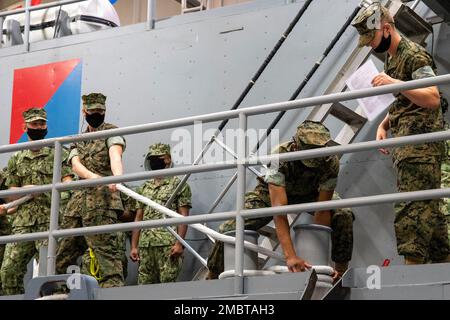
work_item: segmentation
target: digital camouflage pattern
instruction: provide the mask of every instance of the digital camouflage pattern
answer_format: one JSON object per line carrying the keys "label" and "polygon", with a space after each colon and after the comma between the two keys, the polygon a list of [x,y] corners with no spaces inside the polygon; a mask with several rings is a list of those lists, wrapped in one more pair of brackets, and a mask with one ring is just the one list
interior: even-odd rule
{"label": "digital camouflage pattern", "polygon": [[155,143],[149,147],[149,150],[147,154],[147,157],[152,156],[157,156],[170,155],[170,146],[167,144],[159,143]]}
{"label": "digital camouflage pattern", "polygon": [[[153,228],[151,229],[141,230],[139,241],[139,253],[140,257],[138,282],[141,284],[150,283],[171,282],[175,281],[181,269],[183,255],[177,258],[170,258],[169,254],[171,247],[176,243],[176,238],[165,228]],[[167,177],[159,179],[152,179],[146,182],[139,188],[137,192],[146,197],[164,206],[180,182],[179,177]],[[192,207],[191,201],[192,195],[189,185],[185,184],[174,200],[170,208],[171,210],[176,211],[181,207]],[[143,220],[149,220],[164,219],[163,214],[139,202],[136,208],[144,210]],[[176,231],[176,226],[172,228]]]}
{"label": "digital camouflage pattern", "polygon": [[149,284],[160,283],[175,282],[181,270],[183,259],[183,255],[176,258],[171,258],[170,255],[171,246],[151,246],[139,249],[140,262],[139,263],[138,284]]}
{"label": "digital camouflage pattern", "polygon": [[[389,109],[389,120],[392,136],[396,137],[440,131],[443,130],[443,118],[441,108],[431,109],[427,108],[423,108],[412,103],[406,97],[399,93],[396,97],[396,99]],[[420,79],[434,76],[436,73],[436,66],[430,54],[421,46],[403,37],[399,44],[396,55],[388,59],[385,64],[385,72],[393,78],[405,81]],[[439,162],[444,152],[444,142],[435,142],[416,145],[412,145],[394,148],[393,155],[395,163],[399,163],[401,160],[414,158],[414,162],[424,162],[422,163]]]}
{"label": "digital camouflage pattern", "polygon": [[[113,143],[121,145],[125,148],[125,140],[121,137],[116,137],[116,139],[103,139],[78,142],[71,146],[71,151],[69,157],[69,161],[75,156],[79,157],[81,163],[92,172],[102,176],[113,176],[110,165],[109,149]],[[86,188],[74,192],[73,198],[82,198],[84,203],[83,205],[87,210],[104,209],[123,211],[123,207],[120,195],[120,192],[110,192],[107,186],[100,186],[98,187]],[[104,122],[97,130],[98,131],[113,129],[118,127]]]}
{"label": "digital camouflage pattern", "polygon": [[22,113],[25,122],[27,123],[32,122],[38,120],[42,120],[47,121],[47,114],[44,108],[31,108],[27,110]]}
{"label": "digital camouflage pattern", "polygon": [[[449,139],[446,143],[446,155],[447,155],[441,166],[441,175],[442,173],[441,182],[441,188],[450,188],[450,141]],[[444,214],[446,216],[448,231],[449,240],[450,238],[450,198],[444,198],[441,203],[441,210]]]}
{"label": "digital camouflage pattern", "polygon": [[[152,179],[145,182],[142,186],[138,188],[137,192],[142,195],[164,206],[181,180],[177,177],[166,177],[159,180],[157,179]],[[176,239],[167,229],[162,227],[143,230],[141,231],[139,241],[139,247],[160,246],[171,246],[175,243]],[[185,184],[173,202],[169,210],[177,211],[179,207],[192,207],[191,201],[192,193],[189,185]],[[143,220],[150,220],[163,219],[165,215],[139,202],[136,208],[144,210]]]}
{"label": "digital camouflage pattern", "polygon": [[[281,162],[278,172],[270,172],[266,175],[265,182],[260,181],[254,190],[246,193],[245,198],[245,209],[253,209],[269,207],[271,206],[268,184],[269,183],[285,187],[288,200],[288,204],[297,204],[317,201],[319,191],[334,191],[337,183],[337,178],[339,171],[339,159],[335,156],[320,159],[324,166],[316,167],[307,166],[301,161]],[[332,221],[332,227],[334,231],[332,237],[333,242],[332,257],[334,262],[348,262],[351,258],[353,243],[353,215],[350,209],[338,209],[333,216]],[[224,270],[224,251],[222,242],[216,241],[208,259],[208,267],[210,274],[216,277]],[[257,230],[269,223],[273,217],[262,217],[260,218],[245,219],[245,224],[244,228],[247,230]],[[298,150],[295,142],[288,142],[279,146],[273,153],[282,153],[296,151]],[[219,228],[219,232],[224,233],[230,231],[235,230],[235,219],[224,222]],[[335,193],[334,198],[338,195]]]}
{"label": "digital camouflage pattern", "polygon": [[101,93],[90,93],[90,94],[82,96],[83,106],[86,110],[99,109],[106,110],[106,106],[105,102],[107,97]]}
{"label": "digital camouflage pattern", "polygon": [[[303,150],[315,148],[324,147],[331,141],[331,136],[329,130],[321,123],[307,120],[300,124],[297,128],[296,135],[294,136],[294,140],[299,149]],[[303,164],[310,167],[317,167],[327,165],[323,163],[329,158],[314,158],[312,159],[306,159],[302,160]],[[280,153],[280,151],[274,151]]]}
{"label": "digital camouflage pattern", "polygon": [[[435,200],[415,201],[396,203],[395,208],[396,215],[394,223],[397,241],[398,254],[423,262],[430,261],[436,262],[443,261],[449,255],[449,243],[446,218],[439,208],[440,200],[436,199]],[[439,163],[416,163],[404,160],[397,165],[398,189],[399,192],[405,192],[440,188],[440,172],[441,168]]]}
{"label": "digital camouflage pattern", "polygon": [[381,29],[381,21],[384,19],[389,21],[393,21],[390,15],[388,10],[378,2],[371,5],[361,11],[357,16],[352,23],[352,26],[355,27],[360,35],[358,46],[363,47],[369,45],[375,36],[375,31]]}
{"label": "digital camouflage pattern", "polygon": [[[1,216],[0,219],[0,236],[10,235],[11,233],[11,225],[8,220],[8,216]],[[6,166],[4,169],[0,171],[0,191],[2,190],[6,190],[7,188],[5,184],[7,176]],[[5,250],[6,244],[1,244],[0,247],[0,267],[2,265]],[[0,278],[0,295],[4,294],[3,293],[2,289],[1,276]],[[2,199],[0,199],[0,205],[6,202]]]}
{"label": "digital camouflage pattern", "polygon": [[[65,273],[68,266],[75,265],[78,257],[83,255],[88,247],[92,249],[100,267],[100,275],[99,286],[106,287],[122,286],[124,282],[122,259],[122,251],[118,247],[118,234],[101,234],[82,237],[66,238],[61,241],[57,254],[57,273]],[[69,202],[61,224],[61,228],[73,228],[113,224],[118,222],[117,216],[123,211],[123,207],[119,191],[111,193],[106,185],[74,191]],[[69,157],[69,162],[74,156],[78,156],[82,164],[89,170],[101,176],[112,176],[109,154],[109,148],[114,144],[125,146],[124,138],[116,137],[119,139],[102,139],[90,141],[79,142],[73,145]],[[104,123],[97,130],[106,130],[116,128],[113,124]]]}
{"label": "digital camouflage pattern", "polygon": [[[289,203],[299,203],[317,201],[318,191],[331,191],[335,189],[337,182],[337,178],[339,171],[339,161],[336,155],[324,158],[319,158],[315,161],[322,165],[313,167],[308,161],[305,165],[305,160],[300,160],[280,163],[278,170],[273,169],[269,169],[265,177],[264,181],[260,181],[255,190],[247,193],[246,198],[251,200],[255,197],[264,201],[270,206],[268,187],[267,182],[279,186],[286,187],[286,191]],[[281,153],[292,152],[300,150],[293,141],[281,144],[273,153]]]}
{"label": "digital camouflage pattern", "polygon": [[[53,148],[45,147],[36,152],[30,150],[26,150],[15,153],[8,162],[8,175],[6,181],[7,187],[21,187],[27,185],[43,185],[52,183],[54,152]],[[0,272],[4,294],[10,295],[23,293],[23,278],[26,272],[28,262],[38,253],[41,246],[46,245],[46,241],[36,241],[34,242],[10,243],[6,245],[4,258]],[[12,234],[20,234],[47,231],[49,227],[51,200],[50,192],[33,197],[35,198],[21,205],[13,216],[12,227]],[[64,163],[67,158],[67,153],[63,151],[63,162],[61,172],[62,177],[70,176],[72,174],[70,168]]]}
{"label": "digital camouflage pattern", "polygon": [[[429,260],[437,262],[445,259],[449,251],[447,228],[446,220],[439,207],[439,200],[429,200],[427,201],[418,201],[395,204],[395,226],[398,253],[410,259],[425,262]],[[394,148],[393,153],[394,166],[397,172],[397,185],[399,191],[414,191],[440,188],[441,180],[441,163],[445,148],[443,142],[435,142]],[[417,106],[399,92],[389,110],[389,121],[392,135],[396,137],[440,131],[443,130],[443,117],[441,108],[431,109]],[[406,81],[430,77],[436,75],[436,66],[432,57],[423,47],[403,37],[398,46],[396,55],[387,59],[385,65],[385,72],[393,78]]]}

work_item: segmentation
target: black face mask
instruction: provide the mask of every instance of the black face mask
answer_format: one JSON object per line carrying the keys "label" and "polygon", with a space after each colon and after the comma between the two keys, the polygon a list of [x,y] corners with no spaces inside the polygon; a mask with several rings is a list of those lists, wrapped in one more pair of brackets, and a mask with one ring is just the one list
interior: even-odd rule
{"label": "black face mask", "polygon": [[89,125],[94,128],[97,128],[104,122],[105,114],[97,113],[93,113],[91,114],[86,114],[86,120]]}
{"label": "black face mask", "polygon": [[48,130],[46,129],[35,129],[27,128],[27,134],[31,140],[35,141],[44,139],[48,132]]}
{"label": "black face mask", "polygon": [[391,35],[389,34],[388,38],[384,37],[384,33],[383,35],[380,43],[376,48],[372,49],[377,53],[384,53],[390,48],[391,42]]}
{"label": "black face mask", "polygon": [[153,170],[160,170],[165,168],[166,167],[166,163],[165,163],[164,159],[157,157],[151,157],[149,158],[150,168]]}

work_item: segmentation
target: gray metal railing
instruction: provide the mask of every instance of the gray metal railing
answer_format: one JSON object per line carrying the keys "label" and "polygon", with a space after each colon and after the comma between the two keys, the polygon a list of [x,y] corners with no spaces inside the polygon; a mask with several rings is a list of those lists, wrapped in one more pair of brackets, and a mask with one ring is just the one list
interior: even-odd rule
{"label": "gray metal railing", "polygon": [[[243,210],[244,200],[246,167],[265,164],[275,161],[292,161],[367,150],[446,140],[450,140],[450,131],[445,131],[374,141],[273,155],[254,157],[248,157],[245,135],[248,116],[256,115],[308,107],[316,105],[351,100],[366,97],[450,83],[450,74],[440,76],[372,88],[301,99],[288,102],[275,103],[235,110],[202,115],[96,132],[10,145],[0,146],[0,153],[4,153],[33,148],[40,148],[46,146],[54,146],[55,152],[52,184],[0,191],[0,198],[37,193],[52,192],[52,196],[49,231],[45,232],[0,237],[0,243],[40,240],[48,238],[49,242],[47,261],[47,275],[53,275],[55,271],[56,240],[60,238],[93,234],[151,228],[174,225],[221,221],[233,218],[237,220],[236,229],[236,293],[242,293],[244,218],[277,215],[306,211],[323,210],[335,208],[362,206],[392,202],[450,197],[450,188],[390,194],[302,204],[260,209]],[[149,179],[158,176],[172,176],[189,173],[195,173],[238,168],[236,212],[225,212],[208,215],[198,215],[181,218],[175,218],[70,229],[58,230],[58,215],[60,199],[59,192],[79,188]],[[61,174],[61,160],[62,145],[67,143],[106,138],[119,135],[127,135],[192,125],[199,121],[211,122],[239,118],[240,136],[236,160],[166,169],[162,170],[127,174],[96,179],[76,181],[65,183],[60,182]]]}
{"label": "gray metal railing", "polygon": [[[0,12],[0,41],[3,33],[3,23],[4,19],[8,16],[25,13],[24,36],[24,43],[25,51],[29,51],[30,47],[30,22],[31,12],[42,10],[55,7],[88,1],[90,0],[66,0],[56,1],[39,5],[31,6],[31,0],[25,0],[25,7],[3,12]],[[149,30],[154,29],[155,22],[156,4],[156,0],[147,0],[147,29]],[[1,42],[0,47],[1,49]]]}

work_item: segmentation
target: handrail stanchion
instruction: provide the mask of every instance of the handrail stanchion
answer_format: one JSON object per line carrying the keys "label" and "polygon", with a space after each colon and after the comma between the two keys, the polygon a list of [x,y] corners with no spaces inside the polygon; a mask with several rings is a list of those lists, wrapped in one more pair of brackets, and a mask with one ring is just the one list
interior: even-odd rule
{"label": "handrail stanchion", "polygon": [[244,199],[246,184],[246,170],[245,163],[247,144],[246,145],[247,116],[243,113],[239,113],[239,120],[238,144],[237,157],[237,169],[238,175],[237,184],[236,207],[236,229],[235,236],[236,240],[235,253],[235,294],[244,294],[244,289],[243,282],[244,270],[243,266],[244,260],[244,219],[241,214],[241,212],[244,208]]}
{"label": "handrail stanchion", "polygon": [[55,141],[54,150],[53,176],[52,183],[51,205],[50,218],[50,222],[48,242],[47,271],[47,276],[54,275],[55,271],[57,242],[56,238],[53,234],[53,231],[58,229],[58,224],[60,201],[60,194],[55,185],[61,181],[62,152],[62,145],[59,141]]}
{"label": "handrail stanchion", "polygon": [[25,18],[24,35],[24,39],[25,51],[28,52],[30,48],[30,14],[31,0],[26,0],[25,3]]}
{"label": "handrail stanchion", "polygon": [[155,24],[156,8],[155,4],[155,0],[147,0],[148,3],[146,4],[148,5],[147,10],[147,30],[151,30],[154,29]]}

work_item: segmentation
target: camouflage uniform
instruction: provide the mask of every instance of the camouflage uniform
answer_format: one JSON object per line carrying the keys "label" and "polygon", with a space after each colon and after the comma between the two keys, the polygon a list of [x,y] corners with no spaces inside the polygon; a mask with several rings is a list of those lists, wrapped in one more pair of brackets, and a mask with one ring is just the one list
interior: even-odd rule
{"label": "camouflage uniform", "polygon": [[[0,236],[4,236],[12,234],[11,233],[11,225],[8,220],[8,216],[1,216],[0,219]],[[0,191],[3,190],[7,189],[7,188],[5,184],[7,176],[7,171],[5,167],[0,173]],[[0,247],[0,267],[1,265],[3,260],[6,244],[1,244]],[[0,279],[0,295],[2,295],[1,280],[1,276]],[[0,199],[0,205],[5,203],[4,199]]]}
{"label": "camouflage uniform", "polygon": [[[119,254],[121,258],[124,279],[126,279],[128,275],[128,260],[126,252],[126,245],[127,239],[131,239],[131,232],[117,232],[117,247],[119,251]],[[135,216],[136,205],[136,201],[132,198],[121,192],[122,203],[124,208],[124,212],[132,212]],[[90,266],[91,262],[89,250],[88,248],[82,258],[82,273],[90,274]],[[120,223],[125,221],[120,221],[120,216],[119,219]]]}
{"label": "camouflage uniform", "polygon": [[[336,187],[339,170],[339,160],[335,155],[330,157],[284,162],[280,163],[278,171],[270,169],[263,182],[261,179],[254,190],[246,193],[245,198],[245,209],[257,209],[271,206],[268,183],[285,187],[289,205],[303,203],[314,202],[318,200],[319,191],[333,191]],[[342,263],[350,261],[353,247],[353,213],[348,209],[337,209],[332,216],[332,258],[334,262]],[[292,152],[308,148],[312,145],[320,143],[322,147],[330,140],[328,131],[323,125],[306,120],[298,129],[297,137],[301,137],[298,142],[292,141],[281,144],[273,153],[281,153]],[[208,267],[211,275],[218,276],[224,269],[224,251],[222,242],[216,241],[208,260]],[[261,217],[257,218],[245,219],[245,230],[257,230],[269,223],[273,217]],[[224,222],[219,228],[219,232],[224,233],[235,229],[235,219]],[[318,135],[328,136],[325,140]],[[335,192],[334,199],[339,198]]]}
{"label": "camouflage uniform", "polygon": [[[140,258],[138,283],[143,284],[175,282],[181,270],[183,259],[183,254],[177,258],[171,258],[169,254],[172,247],[175,243],[176,239],[165,227],[160,228],[156,228],[141,230],[139,241],[139,254]],[[152,179],[146,182],[138,189],[138,193],[160,204],[164,205],[173,193],[180,181],[179,177],[166,177],[159,179]],[[189,185],[185,184],[174,200],[170,208],[174,211],[181,207],[187,207],[191,208],[191,191]],[[144,210],[143,220],[153,220],[165,218],[163,214],[139,202],[136,208]],[[156,144],[151,146],[147,156],[154,156],[170,154],[170,149],[168,145],[162,144]]]}
{"label": "camouflage uniform", "polygon": [[[441,172],[442,176],[441,181],[441,188],[450,188],[450,140],[448,140],[446,144],[446,149],[447,155],[441,166]],[[444,198],[442,202],[441,203],[441,210],[444,214],[446,216],[448,229],[448,235],[450,240],[450,198]]]}
{"label": "camouflage uniform", "polygon": [[[7,187],[21,187],[27,185],[37,185],[52,184],[54,153],[54,148],[45,147],[37,151],[26,150],[15,153],[8,162],[8,175],[6,181]],[[42,240],[33,242],[7,243],[4,258],[0,271],[1,275],[4,294],[9,295],[20,294],[24,292],[23,283],[23,278],[27,270],[27,264],[35,255],[39,253],[39,247],[47,245],[47,241]],[[51,202],[51,193],[45,193],[36,196],[31,200],[19,206],[13,218],[12,227],[12,234],[21,234],[47,231],[49,227],[49,223]],[[32,109],[24,112],[24,117],[26,122],[30,122],[36,120],[37,116],[45,119],[45,113],[43,109]],[[71,172],[69,167],[63,163],[61,174],[62,177],[69,176]],[[67,154],[63,153],[63,160],[67,160]]]}
{"label": "camouflage uniform", "polygon": [[[85,253],[87,246],[92,249],[99,265],[99,286],[104,287],[122,286],[124,282],[121,256],[117,246],[117,234],[99,234],[82,237],[66,238],[61,241],[57,253],[57,263],[56,267],[58,273],[66,273],[67,267],[71,265],[76,265],[77,258]],[[110,192],[107,186],[98,186],[74,191],[66,210],[61,226],[63,228],[72,228],[114,224],[118,221],[117,216],[119,212],[123,211],[123,207],[119,192]],[[110,137],[112,138],[79,142],[72,145],[68,160],[69,164],[73,157],[78,156],[82,164],[89,170],[101,176],[112,176],[109,154],[109,148],[116,144],[125,147],[125,140],[121,137]],[[106,97],[101,94],[91,94],[82,98],[85,110],[96,109],[106,109],[105,103]],[[103,123],[96,129],[99,131],[118,128],[111,124]]]}
{"label": "camouflage uniform", "polygon": [[[422,262],[429,260],[437,262],[446,259],[449,249],[446,220],[439,208],[439,199],[398,203],[395,204],[395,226],[398,254]],[[403,192],[440,188],[441,180],[441,163],[444,147],[442,142],[394,147],[393,154],[394,165],[397,172],[397,181],[398,191]],[[390,106],[388,117],[392,135],[396,137],[440,131],[443,130],[443,118],[441,108],[433,109],[425,108],[415,105],[404,95],[397,93],[395,102]],[[385,73],[391,77],[403,81],[407,81],[436,76],[436,67],[432,57],[423,47],[403,37],[398,46],[395,56],[387,57],[385,64]],[[370,28],[369,17],[374,16],[381,5],[372,5],[360,14],[353,23],[361,35],[360,40],[360,45],[368,45],[375,35],[374,27]],[[382,8],[383,12],[381,16],[385,15],[386,10]]]}

